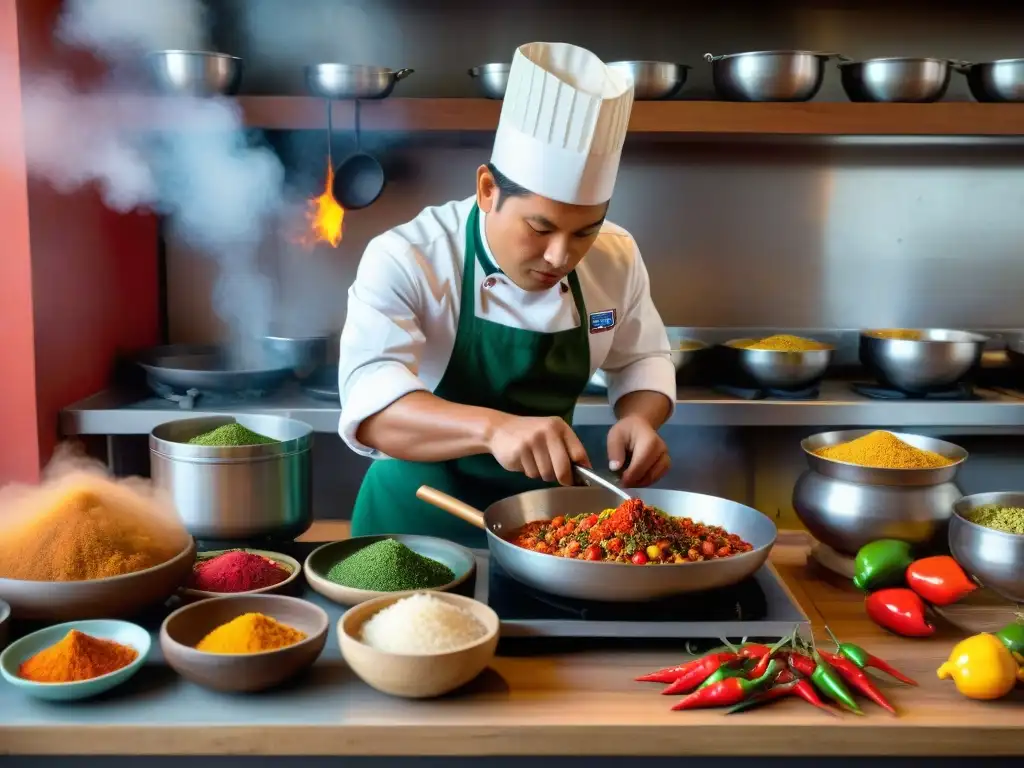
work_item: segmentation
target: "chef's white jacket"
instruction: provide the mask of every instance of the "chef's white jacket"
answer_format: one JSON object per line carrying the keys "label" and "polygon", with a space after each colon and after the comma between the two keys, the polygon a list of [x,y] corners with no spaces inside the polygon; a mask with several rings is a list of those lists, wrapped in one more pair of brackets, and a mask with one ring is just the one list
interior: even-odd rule
{"label": "chef's white jacket", "polygon": [[[443,376],[453,350],[458,325],[467,222],[476,197],[426,209],[414,219],[375,238],[367,245],[348,295],[347,317],[340,340],[339,389],[342,408],[338,432],[349,446],[361,455],[384,458],[379,452],[359,443],[355,436],[361,422],[412,391],[434,391]],[[676,384],[667,332],[650,296],[649,277],[633,237],[623,229],[606,221],[596,240],[576,269],[588,314],[591,372],[601,367],[607,375],[609,401],[613,404],[626,393],[645,389],[664,393],[675,406]],[[524,291],[499,272],[488,277],[474,260],[477,316],[497,323],[539,332],[556,332],[577,327],[581,321],[565,281],[545,291]],[[603,331],[589,316],[615,309],[615,325]],[[481,241],[493,263],[484,232],[485,214],[480,212]]]}

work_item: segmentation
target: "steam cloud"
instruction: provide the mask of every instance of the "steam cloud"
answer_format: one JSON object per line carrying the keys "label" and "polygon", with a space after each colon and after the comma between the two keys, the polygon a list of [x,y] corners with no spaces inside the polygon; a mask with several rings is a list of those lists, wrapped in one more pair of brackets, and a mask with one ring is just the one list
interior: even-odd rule
{"label": "steam cloud", "polygon": [[[190,246],[216,260],[220,273],[214,291],[215,307],[238,341],[269,332],[274,295],[273,282],[259,270],[257,254],[269,228],[289,205],[282,164],[270,149],[247,143],[239,108],[229,99],[180,97],[160,100],[141,116],[138,104],[142,92],[125,73],[137,68],[142,55],[150,51],[164,49],[209,50],[207,12],[200,0],[67,0],[55,33],[62,42],[86,50],[110,63],[110,74],[102,84],[87,91],[75,87],[65,75],[44,72],[23,79],[23,102],[28,172],[67,192],[95,182],[108,206],[121,212],[143,207],[168,216],[172,232]],[[140,126],[140,118],[167,128],[156,131]]]}

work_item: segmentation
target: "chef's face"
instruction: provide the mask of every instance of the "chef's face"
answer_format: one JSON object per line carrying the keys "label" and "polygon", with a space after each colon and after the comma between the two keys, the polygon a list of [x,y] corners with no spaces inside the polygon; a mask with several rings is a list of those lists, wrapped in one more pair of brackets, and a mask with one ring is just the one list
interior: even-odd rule
{"label": "chef's face", "polygon": [[480,209],[487,213],[486,226],[487,241],[501,270],[522,289],[534,291],[550,289],[556,285],[577,266],[594,242],[604,221],[608,203],[586,206],[565,204],[533,194],[511,195],[502,193],[486,165],[478,169],[477,198]]}

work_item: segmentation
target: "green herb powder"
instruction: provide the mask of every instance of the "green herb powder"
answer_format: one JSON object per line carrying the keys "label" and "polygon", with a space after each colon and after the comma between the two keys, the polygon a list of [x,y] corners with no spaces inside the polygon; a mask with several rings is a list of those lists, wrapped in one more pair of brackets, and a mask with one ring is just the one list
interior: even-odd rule
{"label": "green herb powder", "polygon": [[996,530],[1020,535],[1024,535],[1024,508],[1016,507],[1001,507],[996,504],[977,508],[964,513],[964,517],[974,523]]}
{"label": "green herb powder", "polygon": [[442,563],[421,555],[394,539],[385,539],[364,547],[334,565],[327,573],[327,579],[335,583],[352,588],[383,592],[391,592],[435,588],[449,583],[455,579],[455,573]]}
{"label": "green herb powder", "polygon": [[188,442],[190,444],[211,447],[236,447],[279,443],[280,441],[257,433],[237,423],[232,423],[224,425],[206,433],[191,438]]}

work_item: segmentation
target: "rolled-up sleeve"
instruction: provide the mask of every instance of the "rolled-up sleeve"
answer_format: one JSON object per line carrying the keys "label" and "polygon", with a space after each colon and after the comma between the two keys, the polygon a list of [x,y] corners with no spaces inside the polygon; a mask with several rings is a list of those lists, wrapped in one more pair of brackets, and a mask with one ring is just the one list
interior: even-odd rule
{"label": "rolled-up sleeve", "polygon": [[355,436],[362,422],[411,392],[429,390],[417,376],[425,339],[418,318],[421,290],[412,270],[417,261],[412,254],[395,252],[410,249],[407,243],[392,243],[386,234],[370,241],[360,262],[356,278],[348,292],[347,316],[340,340],[339,373],[339,390],[341,405],[339,433],[348,446],[359,454],[375,458],[386,458],[383,454],[359,442]]}
{"label": "rolled-up sleeve", "polygon": [[670,356],[670,346],[665,326],[651,298],[648,273],[634,241],[634,256],[625,305],[615,333],[611,349],[601,367],[607,375],[609,401],[613,406],[622,397],[630,392],[647,390],[662,393],[668,398],[673,412],[676,404],[676,372]]}

